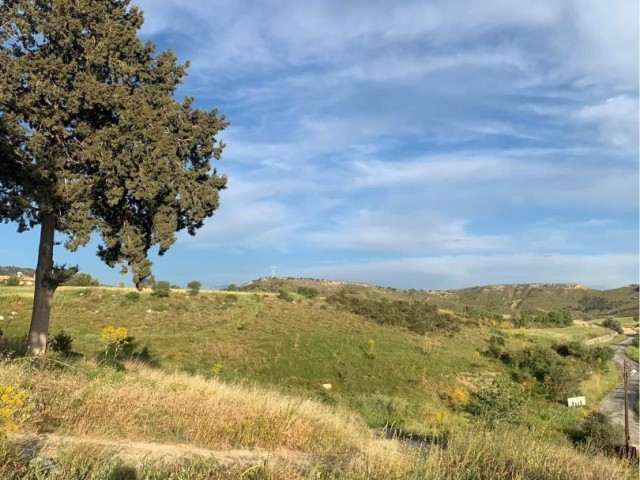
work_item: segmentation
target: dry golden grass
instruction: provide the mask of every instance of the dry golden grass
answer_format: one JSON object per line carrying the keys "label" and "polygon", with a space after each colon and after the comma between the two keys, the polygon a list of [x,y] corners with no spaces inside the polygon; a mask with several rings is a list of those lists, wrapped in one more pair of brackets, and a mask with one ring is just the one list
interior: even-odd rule
{"label": "dry golden grass", "polygon": [[122,374],[80,361],[71,371],[38,370],[15,364],[0,364],[0,383],[20,384],[26,391],[28,423],[24,426],[39,432],[47,431],[82,436],[177,443],[187,443],[204,448],[257,447],[272,449],[284,449],[326,454],[359,449],[371,436],[360,419],[347,413],[309,400],[288,397],[267,389],[225,384],[218,381],[179,373],[169,374],[130,363]]}

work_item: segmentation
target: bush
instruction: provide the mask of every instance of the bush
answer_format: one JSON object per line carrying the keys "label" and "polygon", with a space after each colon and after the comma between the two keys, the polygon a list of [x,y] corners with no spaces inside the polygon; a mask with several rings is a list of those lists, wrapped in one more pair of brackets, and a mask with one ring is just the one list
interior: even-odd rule
{"label": "bush", "polygon": [[471,393],[467,402],[464,408],[467,412],[486,421],[491,426],[500,422],[510,422],[514,421],[522,409],[527,399],[526,392],[522,386],[504,377],[497,377],[493,382],[491,386],[484,387]]}
{"label": "bush", "polygon": [[314,298],[318,296],[319,292],[316,288],[304,286],[300,286],[299,288],[298,286],[296,293],[306,298]]}
{"label": "bush", "polygon": [[238,286],[234,283],[230,283],[227,287],[226,290],[229,291],[236,291],[238,290]]}
{"label": "bush", "polygon": [[125,299],[133,302],[138,301],[141,297],[139,292],[135,291],[130,291],[132,292],[128,292],[124,295]]}
{"label": "bush", "polygon": [[292,295],[290,293],[283,289],[280,289],[278,293],[277,298],[290,302],[292,302],[294,299]]}
{"label": "bush", "polygon": [[517,378],[529,380],[532,376],[541,387],[541,392],[552,400],[563,400],[568,396],[573,396],[580,388],[580,383],[589,376],[589,368],[586,362],[570,362],[557,353],[552,348],[537,347],[527,348],[511,354],[509,361],[515,369]]}
{"label": "bush", "polygon": [[589,414],[581,424],[580,431],[584,441],[592,448],[598,451],[608,453],[613,453],[616,446],[620,445],[624,440],[624,434],[621,426],[614,424],[610,417],[606,413],[595,411]]}
{"label": "bush", "polygon": [[501,336],[497,335],[492,335],[488,342],[487,354],[492,357],[500,359],[505,355],[506,351],[505,347],[506,343],[505,339]]}
{"label": "bush", "polygon": [[20,284],[20,279],[16,276],[11,276],[5,280],[4,284],[7,286],[19,286]]}
{"label": "bush", "polygon": [[636,347],[640,347],[640,337],[636,336],[632,339],[631,344],[631,345]]}
{"label": "bush", "polygon": [[602,322],[602,326],[606,328],[610,329],[618,333],[619,334],[623,334],[624,330],[620,321],[612,317],[608,317]]}
{"label": "bush", "polygon": [[91,286],[99,286],[99,282],[90,275],[86,273],[77,273],[70,278],[70,279],[63,283],[64,286],[82,286],[86,287]]}
{"label": "bush", "polygon": [[171,288],[170,283],[166,281],[158,281],[153,284],[152,289],[154,297],[159,298],[165,298],[170,296]]}
{"label": "bush", "polygon": [[201,282],[197,281],[192,281],[187,284],[187,290],[189,295],[193,297],[197,296],[199,294],[201,287]]}
{"label": "bush", "polygon": [[383,300],[377,301],[344,294],[336,294],[327,298],[327,302],[353,313],[373,320],[381,324],[401,326],[423,336],[428,331],[443,331],[452,332],[459,331],[459,324],[447,314],[441,314],[436,306],[423,301]]}
{"label": "bush", "polygon": [[71,353],[72,349],[73,340],[70,334],[68,334],[63,330],[58,333],[50,340],[49,345],[50,350],[54,352],[60,353],[64,355]]}

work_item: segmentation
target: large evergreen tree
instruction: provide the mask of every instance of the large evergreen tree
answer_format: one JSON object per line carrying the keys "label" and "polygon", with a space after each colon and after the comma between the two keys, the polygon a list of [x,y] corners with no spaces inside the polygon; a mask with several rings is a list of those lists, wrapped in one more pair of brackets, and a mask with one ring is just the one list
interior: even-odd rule
{"label": "large evergreen tree", "polygon": [[34,305],[28,347],[32,355],[42,355],[46,350],[51,298],[66,274],[53,266],[54,232],[62,233],[65,247],[72,251],[86,244],[95,232],[103,239],[96,254],[111,267],[119,264],[132,271],[134,283],[138,286],[152,275],[147,252],[157,244],[161,255],[175,242],[175,232],[185,229],[192,235],[219,206],[219,191],[225,188],[226,178],[211,170],[210,158],[219,159],[224,145],[214,137],[227,125],[224,116],[192,108],[192,98],[177,102],[173,96],[189,65],[180,65],[172,51],[158,53],[151,42],[142,42],[136,35],[143,22],[142,12],[125,0],[0,0],[0,221],[17,223],[19,232],[39,225],[41,230],[37,267]]}

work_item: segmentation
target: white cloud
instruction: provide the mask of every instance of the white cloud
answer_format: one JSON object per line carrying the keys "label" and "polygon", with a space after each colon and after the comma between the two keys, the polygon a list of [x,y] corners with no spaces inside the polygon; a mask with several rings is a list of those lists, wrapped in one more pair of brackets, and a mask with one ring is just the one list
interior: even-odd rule
{"label": "white cloud", "polygon": [[540,255],[523,253],[502,255],[470,255],[427,257],[412,257],[390,260],[373,260],[368,262],[350,263],[331,265],[318,265],[303,269],[291,269],[286,275],[309,277],[338,279],[347,281],[366,282],[376,285],[404,288],[442,289],[469,287],[479,285],[510,283],[579,283],[598,288],[613,288],[632,283],[638,283],[638,259],[636,254],[618,254],[578,255],[556,254]]}
{"label": "white cloud", "polygon": [[575,115],[576,119],[581,123],[595,127],[605,141],[619,147],[622,147],[636,151],[638,147],[639,113],[638,97],[632,98],[628,96],[617,96],[606,99],[604,102],[598,104],[586,106],[579,110]]}
{"label": "white cloud", "polygon": [[472,235],[466,231],[467,219],[444,219],[439,214],[419,208],[412,211],[402,212],[385,209],[381,211],[362,210],[339,217],[324,227],[322,231],[308,234],[307,238],[317,245],[324,248],[403,252],[468,251],[495,250],[504,246],[505,238],[488,235],[484,236]]}

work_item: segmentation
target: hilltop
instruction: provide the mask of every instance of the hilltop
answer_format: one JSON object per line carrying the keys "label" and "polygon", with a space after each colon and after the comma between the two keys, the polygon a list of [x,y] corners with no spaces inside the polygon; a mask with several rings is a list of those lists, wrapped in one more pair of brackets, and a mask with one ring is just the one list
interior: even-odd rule
{"label": "hilltop", "polygon": [[608,290],[593,289],[579,284],[563,284],[551,283],[491,285],[451,290],[405,290],[387,287],[372,286],[367,284],[322,279],[263,277],[246,283],[239,287],[239,291],[260,291],[277,292],[281,290],[294,292],[301,287],[314,288],[323,296],[339,293],[346,293],[372,299],[422,300],[431,302],[439,308],[461,313],[466,306],[499,314],[508,315],[528,311],[541,311],[566,310],[577,316],[589,318],[612,315],[617,316],[632,316],[638,313],[639,286],[635,284]]}

